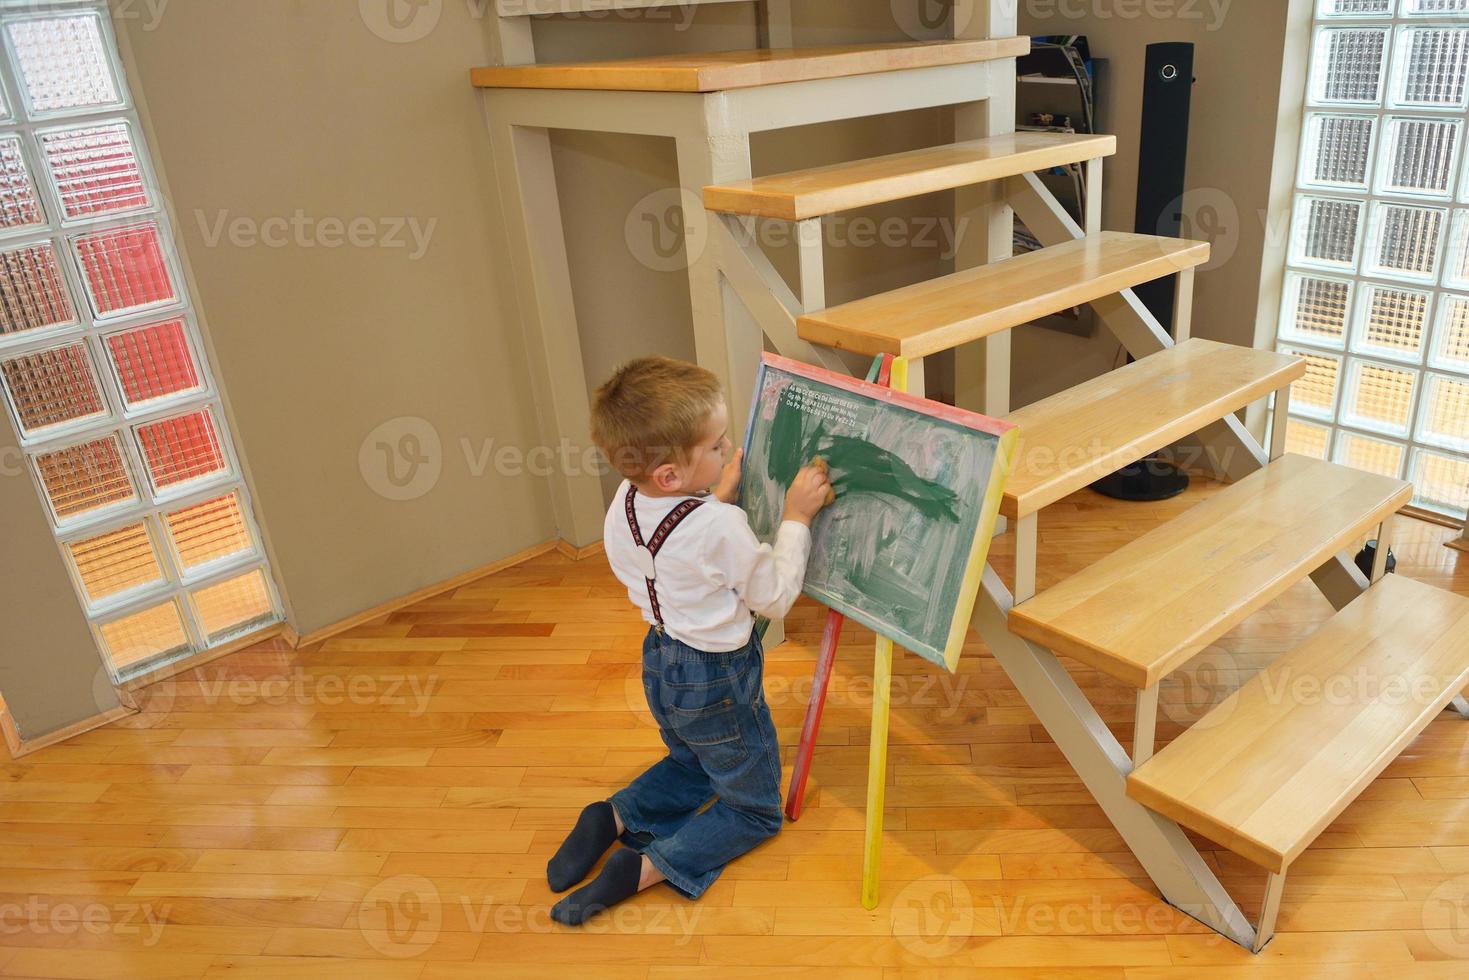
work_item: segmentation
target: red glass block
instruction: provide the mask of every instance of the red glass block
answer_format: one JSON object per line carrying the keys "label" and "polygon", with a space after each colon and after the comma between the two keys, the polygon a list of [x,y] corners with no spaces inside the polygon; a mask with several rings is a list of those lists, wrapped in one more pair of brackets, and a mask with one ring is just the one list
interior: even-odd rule
{"label": "red glass block", "polygon": [[205,410],[163,420],[140,427],[137,431],[140,446],[154,485],[160,491],[224,472],[228,465],[210,413]]}
{"label": "red glass block", "polygon": [[75,242],[76,253],[97,315],[107,316],[175,301],[177,296],[163,251],[158,226],[150,223],[122,227],[80,237]]}
{"label": "red glass block", "polygon": [[110,336],[105,341],[129,408],[202,388],[200,374],[191,351],[183,321],[176,319]]}

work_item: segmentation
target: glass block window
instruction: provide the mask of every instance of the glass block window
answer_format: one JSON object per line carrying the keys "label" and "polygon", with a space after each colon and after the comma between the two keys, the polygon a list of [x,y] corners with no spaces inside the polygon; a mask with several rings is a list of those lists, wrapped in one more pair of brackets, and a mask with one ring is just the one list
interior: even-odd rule
{"label": "glass block window", "polygon": [[108,411],[85,342],[79,342],[65,346],[17,355],[0,362],[0,370],[11,408],[24,436],[35,437],[59,427],[73,426],[106,417]]}
{"label": "glass block window", "polygon": [[114,45],[107,39],[102,14],[88,11],[74,15],[15,19],[5,25],[12,57],[21,82],[22,93],[31,116],[37,117],[110,107],[122,107],[123,101],[115,72]]}
{"label": "glass block window", "polygon": [[1386,124],[1387,142],[1383,163],[1378,172],[1378,192],[1388,194],[1447,197],[1451,189],[1456,166],[1462,122],[1457,119],[1439,119],[1408,117],[1391,117]]}
{"label": "glass block window", "polygon": [[39,136],[45,161],[65,218],[71,220],[90,216],[122,213],[145,207],[151,202],[128,124],[118,123],[46,132]]}
{"label": "glass block window", "polygon": [[1320,198],[1302,199],[1297,209],[1297,221],[1293,237],[1293,259],[1298,264],[1341,270],[1350,270],[1354,267],[1364,211],[1363,202]]}
{"label": "glass block window", "polygon": [[1469,497],[1469,151],[1469,0],[1317,0],[1276,348],[1306,358],[1307,375],[1293,386],[1286,438],[1288,450],[1415,482],[1415,505],[1463,520]]}
{"label": "glass block window", "polygon": [[1347,16],[1386,15],[1391,14],[1391,6],[1394,0],[1322,0],[1321,11],[1322,17],[1337,16]]}
{"label": "glass block window", "polygon": [[165,202],[155,184],[146,136],[134,111],[103,0],[27,3],[0,1],[0,237],[0,401],[16,433],[103,660],[118,683],[136,678],[281,620],[280,603],[197,324],[197,314],[184,282]]}
{"label": "glass block window", "polygon": [[55,247],[48,242],[9,250],[0,250],[0,343],[25,341],[39,332],[77,325],[79,321],[67,287]]}
{"label": "glass block window", "polygon": [[1308,116],[1305,136],[1313,151],[1302,156],[1303,168],[1300,177],[1301,183],[1318,186],[1365,189],[1368,176],[1377,120],[1372,116],[1349,115],[1330,113],[1313,113]]}
{"label": "glass block window", "polygon": [[192,573],[215,563],[224,562],[250,554],[255,547],[238,494],[231,493],[220,497],[203,501],[167,514],[165,521],[178,562],[186,573]]}
{"label": "glass block window", "polygon": [[1286,439],[1286,451],[1321,459],[1326,458],[1331,436],[1331,428],[1306,422],[1296,418],[1289,418]]}
{"label": "glass block window", "polygon": [[203,380],[188,339],[188,330],[183,319],[174,319],[121,332],[106,337],[107,351],[123,396],[129,408],[137,408],[203,390]]}
{"label": "glass block window", "polygon": [[1363,321],[1353,345],[1354,350],[1367,351],[1384,356],[1418,362],[1421,358],[1422,341],[1425,332],[1430,294],[1424,291],[1406,289],[1369,282],[1366,286],[1369,294],[1361,306]]}
{"label": "glass block window", "polygon": [[1330,418],[1334,412],[1341,362],[1341,358],[1304,349],[1281,347],[1282,351],[1302,357],[1306,362],[1306,374],[1293,384],[1291,391],[1291,407],[1301,414],[1311,415],[1320,418]]}
{"label": "glass block window", "polygon": [[1409,207],[1386,202],[1376,202],[1374,206],[1373,248],[1363,270],[1366,274],[1384,277],[1428,280],[1434,277],[1441,251],[1446,212],[1440,209]]}
{"label": "glass block window", "polygon": [[136,432],[150,482],[159,493],[182,485],[227,474],[229,466],[208,409],[173,418],[168,418],[139,427]]}
{"label": "glass block window", "polygon": [[1318,276],[1292,273],[1287,276],[1285,306],[1280,323],[1280,335],[1340,348],[1345,342],[1347,313],[1349,308],[1353,283],[1348,280],[1331,279]]}
{"label": "glass block window", "polygon": [[114,434],[97,439],[41,453],[34,457],[34,464],[53,514],[59,525],[64,526],[118,507],[136,503],[138,499],[129,471],[120,439]]}
{"label": "glass block window", "polygon": [[1469,28],[1409,27],[1400,30],[1395,58],[1394,100],[1398,105],[1420,107],[1461,108],[1465,105],[1466,73],[1469,69]]}
{"label": "glass block window", "polygon": [[1316,70],[1312,72],[1311,91],[1314,101],[1326,104],[1373,104],[1380,101],[1389,30],[1380,28],[1328,28],[1318,32],[1314,58]]}
{"label": "glass block window", "polygon": [[137,667],[159,659],[187,653],[191,648],[191,639],[186,629],[176,599],[130,614],[99,626],[99,631],[103,644],[103,652],[116,675],[134,672]]}
{"label": "glass block window", "polygon": [[172,303],[178,298],[165,255],[158,224],[146,223],[82,235],[73,240],[93,312],[99,317],[113,317]]}
{"label": "glass block window", "polygon": [[81,583],[88,603],[95,608],[123,594],[164,584],[166,580],[146,525],[140,522],[70,543],[66,549]]}
{"label": "glass block window", "polygon": [[212,642],[219,642],[259,625],[273,616],[273,604],[263,575],[258,568],[241,576],[195,591],[192,598],[200,624]]}
{"label": "glass block window", "polygon": [[1402,445],[1384,441],[1355,433],[1344,432],[1339,440],[1335,461],[1356,468],[1395,478],[1401,478],[1405,451]]}
{"label": "glass block window", "polygon": [[21,140],[16,137],[0,137],[0,230],[8,231],[23,230],[43,225],[45,221],[38,194],[27,165],[23,157]]}

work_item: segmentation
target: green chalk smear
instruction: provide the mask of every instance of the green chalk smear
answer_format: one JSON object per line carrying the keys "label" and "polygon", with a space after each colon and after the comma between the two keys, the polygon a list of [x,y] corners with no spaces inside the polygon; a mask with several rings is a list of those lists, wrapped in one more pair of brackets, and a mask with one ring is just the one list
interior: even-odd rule
{"label": "green chalk smear", "polygon": [[893,496],[908,502],[929,519],[958,523],[957,493],[937,482],[923,479],[902,459],[892,452],[858,438],[827,433],[824,423],[818,420],[811,432],[805,432],[804,414],[781,399],[772,426],[771,450],[767,462],[767,476],[779,486],[789,486],[800,468],[819,455],[827,461],[833,485],[838,495],[866,492]]}

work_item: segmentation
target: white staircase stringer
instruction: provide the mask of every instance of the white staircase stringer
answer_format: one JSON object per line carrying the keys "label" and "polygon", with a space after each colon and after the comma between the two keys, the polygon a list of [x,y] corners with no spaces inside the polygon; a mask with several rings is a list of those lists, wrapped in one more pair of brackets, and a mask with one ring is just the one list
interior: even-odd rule
{"label": "white staircase stringer", "polygon": [[1126,795],[1126,779],[1134,764],[1055,654],[1008,631],[1007,619],[1013,597],[991,566],[986,567],[971,626],[977,631],[1030,708],[1169,903],[1248,950],[1254,947],[1256,931],[1178,824],[1147,809]]}
{"label": "white staircase stringer", "polygon": [[720,269],[726,281],[780,354],[844,374],[854,373],[837,351],[802,340],[796,333],[796,316],[803,311],[799,301],[748,231],[742,219],[729,215],[718,215],[719,220],[709,222],[718,253]]}

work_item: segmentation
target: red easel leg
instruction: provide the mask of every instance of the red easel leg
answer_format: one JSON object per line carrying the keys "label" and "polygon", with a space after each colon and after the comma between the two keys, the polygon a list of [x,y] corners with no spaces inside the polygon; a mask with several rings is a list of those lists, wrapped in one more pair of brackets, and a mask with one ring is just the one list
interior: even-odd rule
{"label": "red easel leg", "polygon": [[834,611],[829,611],[823,633],[802,733],[793,768],[785,809],[786,816],[793,821],[798,820],[803,808],[805,790],[837,648],[845,616]]}

